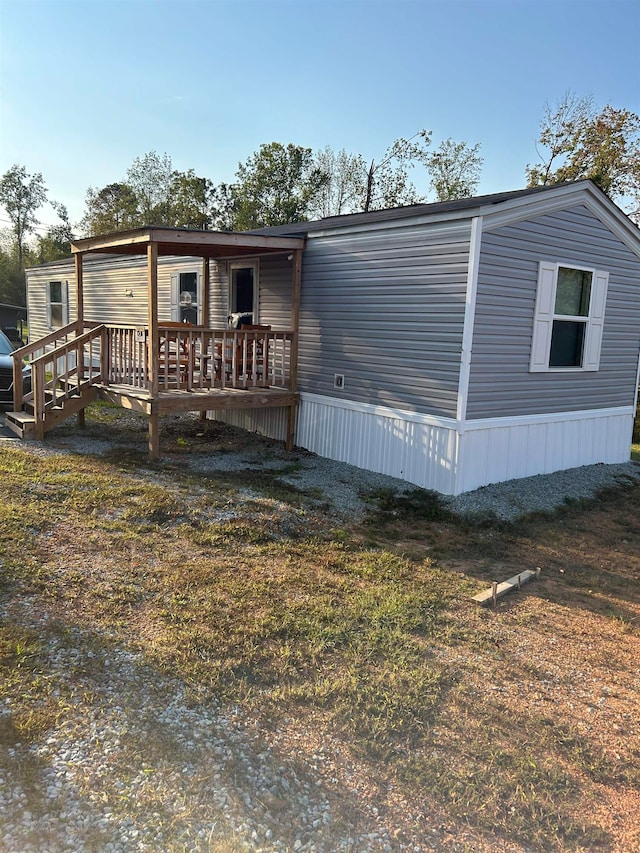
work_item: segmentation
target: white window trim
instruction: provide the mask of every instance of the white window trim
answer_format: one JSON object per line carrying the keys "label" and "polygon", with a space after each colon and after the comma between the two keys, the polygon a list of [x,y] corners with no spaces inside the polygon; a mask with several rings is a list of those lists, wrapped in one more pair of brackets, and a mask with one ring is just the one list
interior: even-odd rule
{"label": "white window trim", "polygon": [[[559,373],[591,372],[599,370],[609,273],[586,266],[579,266],[574,263],[540,261],[539,267],[535,313],[529,371]],[[592,279],[589,310],[589,315],[576,317],[565,315],[555,315],[555,309],[558,272],[560,267],[592,273]],[[586,327],[583,348],[583,362],[581,366],[571,367],[549,367],[553,326],[554,320],[584,322]]]}
{"label": "white window trim", "polygon": [[[47,316],[48,328],[52,330],[63,327],[68,324],[69,320],[68,289],[68,280],[52,279],[47,282],[46,292],[47,306]],[[51,284],[60,282],[61,288],[61,302],[52,303],[51,298]],[[52,305],[61,305],[61,326],[54,325],[52,315]]]}
{"label": "white window trim", "polygon": [[231,313],[232,300],[233,296],[233,269],[253,268],[254,283],[253,314],[253,323],[260,323],[259,316],[259,259],[254,260],[234,261],[228,263],[228,279],[227,302],[227,314]]}

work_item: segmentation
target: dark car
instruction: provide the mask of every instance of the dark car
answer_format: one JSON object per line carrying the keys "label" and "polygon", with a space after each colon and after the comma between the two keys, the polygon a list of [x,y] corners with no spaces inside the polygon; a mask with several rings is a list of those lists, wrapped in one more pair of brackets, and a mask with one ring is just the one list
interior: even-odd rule
{"label": "dark car", "polygon": [[[0,331],[0,404],[13,403],[13,358],[14,346],[4,332]],[[23,395],[31,391],[31,370],[27,365],[23,369]]]}

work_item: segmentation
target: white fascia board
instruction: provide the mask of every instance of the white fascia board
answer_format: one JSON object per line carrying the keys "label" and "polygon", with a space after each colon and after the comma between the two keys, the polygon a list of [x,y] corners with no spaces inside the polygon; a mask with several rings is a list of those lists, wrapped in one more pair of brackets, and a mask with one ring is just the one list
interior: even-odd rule
{"label": "white fascia board", "polygon": [[546,423],[556,423],[568,421],[576,421],[588,419],[633,415],[635,411],[633,406],[621,407],[536,414],[528,415],[500,417],[481,419],[473,419],[463,422],[460,432],[507,427],[532,425]]}
{"label": "white fascia board", "polygon": [[587,182],[578,182],[553,188],[539,197],[523,197],[502,203],[497,210],[494,205],[487,205],[480,211],[484,219],[483,231],[491,231],[510,224],[559,211],[578,204],[583,204],[633,252],[640,257],[640,231],[619,208],[591,184]]}
{"label": "white fascia board", "polygon": [[307,401],[332,407],[388,418],[393,418],[413,423],[458,430],[459,422],[453,418],[442,417],[384,406],[364,403],[346,399],[337,398],[306,392],[300,392],[300,398]]}
{"label": "white fascia board", "polygon": [[478,281],[478,276],[483,222],[482,217],[476,217],[472,220],[465,303],[465,311],[458,390],[457,409],[457,420],[462,423],[466,416],[467,403],[471,368],[472,346],[474,328]]}

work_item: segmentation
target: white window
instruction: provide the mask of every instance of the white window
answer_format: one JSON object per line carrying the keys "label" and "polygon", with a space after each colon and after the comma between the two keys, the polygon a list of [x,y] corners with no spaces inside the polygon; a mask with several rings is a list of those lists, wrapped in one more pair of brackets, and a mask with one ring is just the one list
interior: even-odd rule
{"label": "white window", "polygon": [[47,300],[48,320],[49,328],[54,329],[60,328],[68,323],[68,281],[49,281],[47,288]]}
{"label": "white window", "polygon": [[609,274],[603,271],[575,267],[558,263],[540,262],[539,269],[537,296],[530,365],[530,372],[553,371],[595,371],[599,369],[600,353]]}

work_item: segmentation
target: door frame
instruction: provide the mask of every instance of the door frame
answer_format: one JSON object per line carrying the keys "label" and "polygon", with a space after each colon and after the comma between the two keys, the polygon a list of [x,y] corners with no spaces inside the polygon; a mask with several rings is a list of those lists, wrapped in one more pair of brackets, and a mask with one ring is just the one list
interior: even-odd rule
{"label": "door frame", "polygon": [[227,316],[234,312],[234,291],[233,270],[252,268],[253,272],[253,324],[259,323],[259,259],[253,259],[249,260],[228,261]]}

